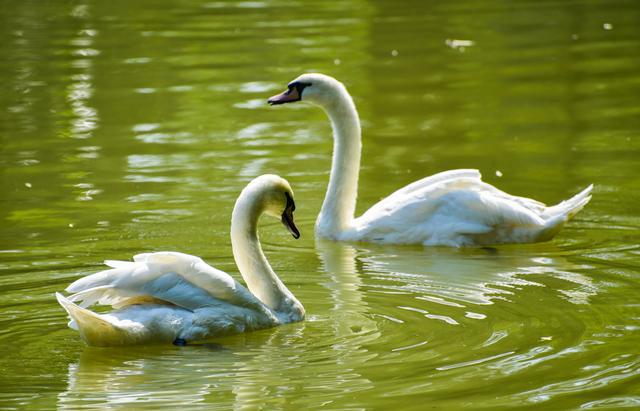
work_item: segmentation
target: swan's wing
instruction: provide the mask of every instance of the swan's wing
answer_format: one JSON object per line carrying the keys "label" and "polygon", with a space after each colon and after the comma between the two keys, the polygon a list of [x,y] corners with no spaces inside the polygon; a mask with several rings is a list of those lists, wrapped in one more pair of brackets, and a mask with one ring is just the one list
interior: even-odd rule
{"label": "swan's wing", "polygon": [[423,190],[435,187],[444,182],[455,180],[462,178],[481,181],[481,175],[479,171],[475,169],[459,169],[455,170],[450,170],[442,172],[423,178],[397,190],[371,207],[366,213],[371,213],[375,214],[388,208],[390,204],[396,204],[412,197],[412,194],[417,195]]}
{"label": "swan's wing", "polygon": [[455,235],[486,234],[499,227],[540,226],[545,223],[539,214],[545,209],[544,204],[526,198],[511,196],[480,180],[479,174],[471,173],[465,175],[465,170],[456,170],[431,177],[441,177],[430,181],[426,179],[409,191],[407,186],[379,202],[356,220],[356,228],[358,236],[373,240],[396,242],[425,242],[432,241],[445,243],[449,241],[455,243]]}
{"label": "swan's wing", "polygon": [[153,304],[178,306],[192,311],[206,306],[218,306],[226,303],[226,301],[217,299],[202,289],[192,284],[176,273],[164,273],[158,277],[154,278],[138,287],[123,288],[112,284],[88,288],[77,292],[68,297],[69,300],[84,308],[95,304],[111,306],[118,309],[132,305]]}
{"label": "swan's wing", "polygon": [[448,170],[423,178],[408,185],[396,191],[386,198],[391,198],[395,196],[403,196],[419,190],[442,182],[454,180],[462,178],[471,179],[479,181],[481,180],[481,173],[476,169],[459,169],[455,170]]}
{"label": "swan's wing", "polygon": [[226,303],[262,310],[263,304],[244,287],[227,274],[207,264],[198,257],[175,252],[158,252],[136,255],[133,262],[117,261],[105,261],[112,269],[106,270],[81,278],[67,287],[67,291],[75,294],[69,298],[73,301],[82,302],[80,305],[85,307],[97,303],[104,305],[111,305],[117,308],[127,305],[145,303],[168,303],[192,310],[204,306]]}

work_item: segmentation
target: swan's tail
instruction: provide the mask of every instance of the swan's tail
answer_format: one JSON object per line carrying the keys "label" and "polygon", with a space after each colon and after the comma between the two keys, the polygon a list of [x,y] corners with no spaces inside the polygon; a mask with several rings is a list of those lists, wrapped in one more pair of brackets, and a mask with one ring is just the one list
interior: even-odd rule
{"label": "swan's tail", "polygon": [[582,191],[571,198],[551,207],[547,207],[543,215],[544,219],[553,219],[559,216],[564,216],[565,221],[567,221],[575,216],[591,199],[591,192],[594,185],[590,185]]}
{"label": "swan's tail", "polygon": [[69,327],[73,329],[78,330],[82,338],[87,344],[92,345],[104,346],[111,345],[120,345],[125,342],[129,333],[109,320],[104,316],[93,312],[77,305],[59,293],[55,293],[56,297],[61,306],[66,310],[70,317]]}
{"label": "swan's tail", "polygon": [[566,222],[572,218],[590,201],[593,185],[590,185],[582,191],[571,198],[551,207],[546,208],[542,215],[545,220],[544,226],[536,235],[536,241],[547,241],[554,237],[561,229]]}

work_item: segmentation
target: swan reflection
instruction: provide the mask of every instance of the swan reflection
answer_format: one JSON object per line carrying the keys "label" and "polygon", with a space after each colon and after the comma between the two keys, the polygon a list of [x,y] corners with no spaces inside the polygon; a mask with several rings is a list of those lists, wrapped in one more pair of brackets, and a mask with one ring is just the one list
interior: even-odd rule
{"label": "swan reflection", "polygon": [[[394,247],[366,244],[345,244],[318,240],[316,246],[325,269],[331,276],[330,288],[336,317],[337,336],[348,334],[354,325],[384,332],[377,342],[382,346],[389,343],[388,352],[394,352],[412,349],[436,349],[431,355],[439,356],[438,344],[442,344],[442,350],[447,351],[448,340],[458,338],[462,335],[472,338],[474,347],[479,349],[506,343],[505,337],[545,339],[533,336],[542,330],[548,318],[563,316],[574,327],[584,327],[584,323],[576,317],[576,311],[571,305],[588,305],[590,299],[598,293],[600,287],[586,274],[592,267],[573,263],[569,256],[563,256],[550,244],[532,246],[526,249],[512,247],[455,249],[398,246]],[[452,331],[452,327],[463,326],[467,331]]]}
{"label": "swan reflection", "polygon": [[586,304],[598,291],[598,287],[590,277],[579,272],[592,267],[573,263],[564,256],[540,257],[540,252],[523,250],[518,250],[512,247],[498,248],[475,248],[461,249],[406,247],[388,248],[368,244],[360,248],[360,266],[374,280],[372,286],[382,292],[394,292],[410,294],[419,299],[452,307],[462,307],[469,304],[490,305],[500,300],[511,301],[511,297],[519,290],[526,286],[546,287],[548,282],[559,280],[558,296],[574,304]]}
{"label": "swan reflection", "polygon": [[[162,405],[189,404],[203,403],[211,391],[211,387],[217,384],[217,376],[229,371],[233,368],[234,356],[215,346],[188,347],[190,349],[180,349],[169,346],[153,346],[149,347],[109,348],[85,347],[77,362],[68,365],[68,389],[58,395],[58,410],[73,410],[93,405],[108,409],[128,409],[134,403],[157,409]],[[231,387],[218,389],[221,398],[229,398]]]}
{"label": "swan reflection", "polygon": [[325,285],[330,291],[330,296],[333,303],[331,313],[335,335],[340,338],[357,333],[375,333],[377,329],[375,322],[369,314],[370,309],[364,297],[362,264],[358,257],[358,251],[355,246],[347,243],[340,243],[317,238],[316,243],[316,249],[321,262],[322,268],[331,279]]}

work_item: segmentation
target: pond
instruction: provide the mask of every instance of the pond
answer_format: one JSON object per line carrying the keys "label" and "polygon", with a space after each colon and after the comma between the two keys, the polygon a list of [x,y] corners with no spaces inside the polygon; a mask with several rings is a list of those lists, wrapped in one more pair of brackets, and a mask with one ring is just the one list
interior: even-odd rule
{"label": "pond", "polygon": [[[0,409],[155,409],[178,406],[183,410],[396,409],[607,409],[640,407],[640,53],[640,9],[636,1],[322,1],[150,1],[122,2],[28,0],[1,4],[0,112],[2,216],[0,240]],[[97,348],[85,346],[52,295],[81,276],[101,270],[103,259],[129,259],[138,252],[174,250],[196,255],[239,279],[230,248],[229,225],[234,200],[249,180],[262,173],[276,173],[290,180],[296,195],[296,219],[303,237],[295,241],[279,222],[265,219],[259,227],[264,250],[277,273],[307,309],[305,322],[214,340],[204,345]],[[401,186],[436,172],[458,168],[479,168],[486,181],[510,193],[554,204],[594,183],[593,201],[549,243],[475,248],[389,246],[314,240],[313,226],[325,192],[332,153],[331,128],[323,111],[304,103],[269,108],[266,98],[283,90],[288,82],[307,70],[323,72],[343,81],[353,96],[363,123],[363,149],[357,214]]]}

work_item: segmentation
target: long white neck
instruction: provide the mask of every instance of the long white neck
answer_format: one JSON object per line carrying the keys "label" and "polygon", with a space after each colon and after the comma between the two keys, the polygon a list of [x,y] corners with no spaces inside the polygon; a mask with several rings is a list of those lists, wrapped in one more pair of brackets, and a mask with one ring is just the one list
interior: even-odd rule
{"label": "long white neck", "polygon": [[325,104],[320,104],[328,116],[332,125],[334,141],[332,164],[329,183],[323,204],[316,223],[316,233],[322,236],[335,239],[340,233],[350,228],[353,224],[357,195],[361,148],[361,131],[359,119],[354,102],[344,87],[340,87],[335,97]]}
{"label": "long white neck", "polygon": [[[262,213],[259,203],[256,199],[257,193],[244,190],[237,201],[232,214],[231,231],[232,250],[236,264],[250,291],[269,308],[276,312],[291,314],[295,307],[303,307],[277,276],[266,259],[260,244],[257,231],[257,225],[259,217]],[[298,320],[294,318],[290,320]]]}

